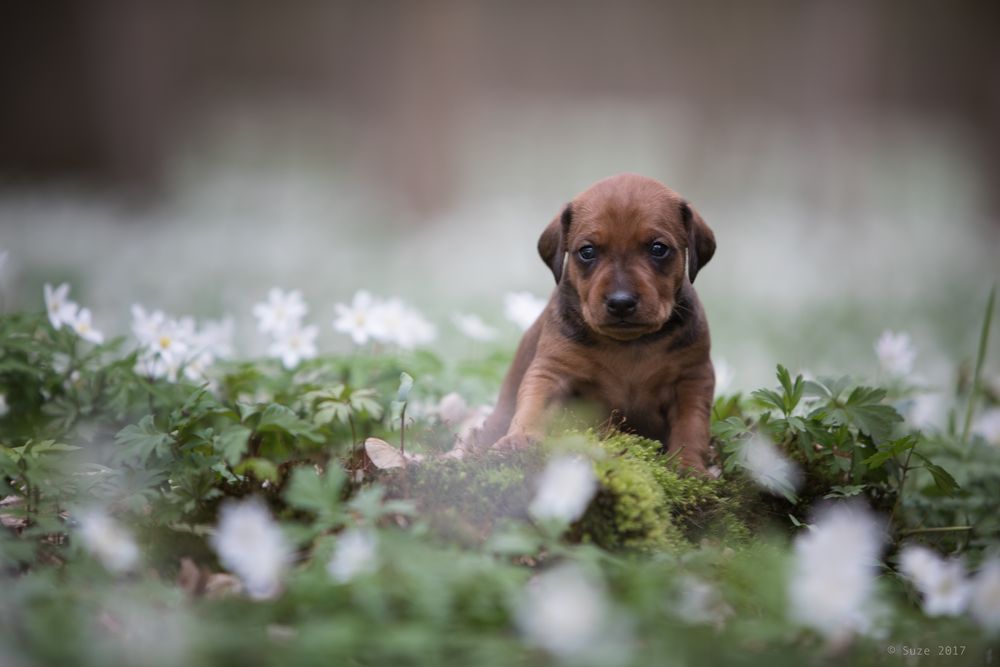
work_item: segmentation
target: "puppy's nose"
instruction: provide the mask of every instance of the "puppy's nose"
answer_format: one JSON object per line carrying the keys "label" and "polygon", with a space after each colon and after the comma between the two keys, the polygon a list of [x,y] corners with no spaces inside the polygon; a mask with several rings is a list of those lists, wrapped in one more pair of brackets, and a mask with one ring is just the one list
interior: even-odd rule
{"label": "puppy's nose", "polygon": [[631,293],[623,291],[616,291],[609,295],[605,300],[606,307],[609,314],[618,317],[625,317],[634,313],[638,302],[638,297]]}

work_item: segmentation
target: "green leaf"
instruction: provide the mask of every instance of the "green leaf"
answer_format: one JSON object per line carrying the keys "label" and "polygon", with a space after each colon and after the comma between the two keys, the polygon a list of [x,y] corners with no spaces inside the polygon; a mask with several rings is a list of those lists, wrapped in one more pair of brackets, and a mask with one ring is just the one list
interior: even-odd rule
{"label": "green leaf", "polygon": [[376,399],[376,391],[373,389],[360,389],[352,392],[350,398],[350,402],[355,411],[362,413],[366,413],[374,420],[380,420],[384,412],[384,408]]}
{"label": "green leaf", "polygon": [[115,441],[120,448],[117,458],[121,460],[132,460],[144,465],[153,453],[162,458],[166,458],[170,453],[170,447],[173,441],[170,435],[157,428],[152,415],[147,415],[141,419],[138,424],[128,426],[121,430],[115,437]]}
{"label": "green leaf", "polygon": [[408,400],[408,397],[413,387],[414,382],[413,377],[404,371],[400,375],[400,383],[397,394],[397,401],[404,402]]}
{"label": "green leaf", "polygon": [[341,516],[341,498],[343,486],[346,481],[346,473],[341,466],[331,462],[324,476],[320,477],[316,470],[310,467],[299,467],[294,469],[284,499],[293,507],[314,513],[322,520],[329,523]]}
{"label": "green leaf", "polygon": [[323,406],[317,410],[313,418],[313,422],[317,425],[325,425],[335,420],[346,424],[352,411],[350,405],[339,401],[328,401],[321,404]]}
{"label": "green leaf", "polygon": [[279,474],[277,466],[271,461],[263,458],[248,458],[243,461],[234,469],[237,474],[242,474],[251,473],[260,480],[269,480],[275,483],[279,481]]}
{"label": "green leaf", "polygon": [[230,465],[236,465],[247,451],[249,438],[252,432],[251,429],[239,424],[235,424],[229,426],[213,439],[214,449],[221,454]]}
{"label": "green leaf", "polygon": [[861,494],[865,489],[867,485],[861,484],[857,485],[836,485],[832,486],[830,492],[823,497],[826,499],[841,498],[845,498]]}
{"label": "green leaf", "polygon": [[893,441],[881,448],[874,454],[862,460],[862,463],[866,464],[871,470],[881,466],[890,459],[914,447],[918,441],[916,436],[908,435]]}
{"label": "green leaf", "polygon": [[308,440],[315,443],[321,443],[325,440],[314,425],[302,419],[288,407],[277,404],[271,404],[263,411],[257,426],[257,432],[273,432],[277,431],[284,432],[294,437]]}
{"label": "green leaf", "polygon": [[914,452],[915,456],[924,462],[923,466],[931,475],[938,490],[944,495],[954,495],[961,487],[949,472],[939,465],[934,463],[928,458],[918,452]]}
{"label": "green leaf", "polygon": [[903,419],[894,408],[881,402],[887,393],[882,389],[860,386],[855,388],[844,402],[831,402],[826,409],[828,422],[839,425],[853,425],[860,431],[868,435],[876,442],[884,441],[891,435],[894,425]]}

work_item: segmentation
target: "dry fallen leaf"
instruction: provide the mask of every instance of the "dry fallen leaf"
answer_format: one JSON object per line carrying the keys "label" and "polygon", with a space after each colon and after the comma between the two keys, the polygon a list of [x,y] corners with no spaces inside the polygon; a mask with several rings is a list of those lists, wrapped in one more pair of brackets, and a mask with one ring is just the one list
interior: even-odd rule
{"label": "dry fallen leaf", "polygon": [[404,454],[384,440],[377,438],[371,437],[365,440],[365,451],[369,459],[376,468],[381,469],[391,469],[405,466],[407,463],[423,461],[424,456],[417,454]]}

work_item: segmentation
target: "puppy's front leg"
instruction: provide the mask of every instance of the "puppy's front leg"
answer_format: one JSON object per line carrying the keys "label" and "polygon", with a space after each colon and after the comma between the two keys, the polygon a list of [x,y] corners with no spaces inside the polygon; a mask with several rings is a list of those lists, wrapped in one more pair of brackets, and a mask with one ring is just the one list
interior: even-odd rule
{"label": "puppy's front leg", "polygon": [[511,450],[524,449],[540,441],[544,436],[547,423],[547,417],[553,406],[564,398],[566,393],[565,381],[561,380],[557,373],[541,368],[530,368],[525,375],[517,394],[517,400],[515,412],[506,435],[497,441],[493,448]]}
{"label": "puppy's front leg", "polygon": [[682,465],[692,469],[701,474],[707,474],[705,457],[708,452],[710,440],[710,419],[714,390],[714,372],[710,363],[706,368],[702,368],[688,376],[680,378],[676,386],[676,399],[670,411],[670,436],[668,446],[668,454],[676,454]]}

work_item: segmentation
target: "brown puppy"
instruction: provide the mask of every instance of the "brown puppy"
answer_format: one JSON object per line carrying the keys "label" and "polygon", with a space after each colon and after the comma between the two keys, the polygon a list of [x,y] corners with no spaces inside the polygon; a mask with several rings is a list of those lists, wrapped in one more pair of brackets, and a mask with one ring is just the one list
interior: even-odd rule
{"label": "brown puppy", "polygon": [[524,335],[501,389],[497,406],[476,437],[477,444],[509,449],[526,447],[541,439],[554,409],[576,399],[599,406],[605,416],[621,422],[621,429],[660,441],[686,465],[704,473],[714,386],[707,321],[691,282],[715,253],[715,236],[694,209],[673,191],[653,179],[625,173],[601,181],[577,196],[546,228],[538,241],[539,254],[553,272],[557,286],[544,311]]}

